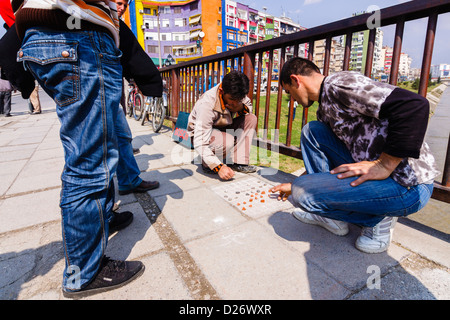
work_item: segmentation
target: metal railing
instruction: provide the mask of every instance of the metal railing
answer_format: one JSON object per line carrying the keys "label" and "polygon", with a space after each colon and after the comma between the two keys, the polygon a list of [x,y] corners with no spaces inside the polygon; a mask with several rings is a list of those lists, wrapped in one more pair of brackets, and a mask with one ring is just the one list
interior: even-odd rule
{"label": "metal railing", "polygon": [[[349,70],[351,58],[352,37],[355,32],[368,31],[369,35],[364,75],[371,77],[377,28],[368,30],[367,20],[372,17],[372,12],[343,20],[320,26],[218,54],[159,69],[169,88],[169,108],[167,118],[175,123],[179,112],[190,112],[200,95],[220,82],[223,76],[231,69],[239,70],[245,73],[250,80],[250,90],[249,97],[254,101],[254,112],[261,122],[258,126],[263,132],[255,138],[255,145],[271,150],[275,149],[278,153],[302,159],[300,145],[293,145],[294,104],[292,99],[288,105],[285,137],[285,141],[278,142],[281,120],[285,116],[282,112],[283,94],[282,86],[278,83],[278,90],[275,94],[276,104],[275,121],[269,122],[272,95],[270,89],[274,72],[274,64],[280,69],[288,57],[299,55],[299,47],[306,48],[307,58],[313,60],[315,42],[325,40],[323,75],[329,75],[332,49],[332,41],[334,37],[346,36],[342,70]],[[396,86],[399,73],[399,67],[405,24],[409,21],[428,18],[418,94],[427,96],[427,91],[438,18],[442,14],[450,12],[450,0],[421,0],[408,2],[380,10],[379,27],[395,26],[395,38],[390,76],[390,83]],[[442,184],[436,181],[433,198],[450,203],[450,137]],[[302,128],[308,121],[308,109],[303,107]],[[275,130],[276,134],[268,136],[269,130]],[[267,84],[262,83],[263,75],[267,80]],[[269,88],[264,92],[265,87]]]}

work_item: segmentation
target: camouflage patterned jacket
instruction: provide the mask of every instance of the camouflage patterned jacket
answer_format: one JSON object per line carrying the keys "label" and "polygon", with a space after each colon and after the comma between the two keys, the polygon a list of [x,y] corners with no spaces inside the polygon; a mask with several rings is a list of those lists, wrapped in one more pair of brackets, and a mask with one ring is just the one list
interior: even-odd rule
{"label": "camouflage patterned jacket", "polygon": [[424,140],[429,118],[429,104],[426,99],[412,92],[387,84],[374,81],[356,72],[341,72],[325,78],[322,87],[317,115],[318,120],[329,125],[338,138],[346,144],[355,162],[377,160],[383,151],[392,156],[403,158],[403,160],[390,176],[401,185],[407,187],[425,183],[432,183],[435,177],[439,175],[434,158]]}

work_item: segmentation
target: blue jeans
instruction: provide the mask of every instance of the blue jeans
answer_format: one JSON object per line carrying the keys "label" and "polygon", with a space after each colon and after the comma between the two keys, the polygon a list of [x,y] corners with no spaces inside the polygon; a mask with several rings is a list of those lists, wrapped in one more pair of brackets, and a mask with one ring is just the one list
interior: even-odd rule
{"label": "blue jeans", "polygon": [[118,186],[120,191],[127,191],[135,188],[141,184],[142,180],[139,176],[141,173],[133,153],[133,148],[131,143],[132,139],[132,134],[125,115],[122,108],[120,106],[119,108],[115,125],[115,131],[118,139],[119,155],[119,159],[117,171]]}
{"label": "blue jeans", "polygon": [[61,124],[60,136],[64,150],[65,164],[61,178],[62,184],[60,207],[62,216],[62,232],[66,265],[63,275],[63,291],[77,291],[87,285],[97,273],[108,242],[108,222],[112,215],[113,200],[114,194],[112,178],[116,171],[119,156],[117,139],[114,124],[117,118],[122,90],[122,68],[120,62],[121,52],[117,48],[112,38],[108,34],[92,31],[58,32],[43,28],[34,28],[27,31],[18,57],[31,72],[45,91],[56,103],[56,111]]}
{"label": "blue jeans", "polygon": [[366,227],[373,227],[387,216],[406,216],[422,209],[431,197],[434,184],[423,184],[411,187],[403,187],[391,178],[379,181],[367,181],[355,188],[349,184],[358,177],[339,179],[329,171],[343,164],[355,163],[350,153],[343,142],[339,140],[328,126],[320,122],[315,121],[308,124],[302,131],[301,147],[305,166],[308,174],[300,177],[295,180],[292,187],[292,197],[294,204],[308,212],[336,220],[344,221]]}

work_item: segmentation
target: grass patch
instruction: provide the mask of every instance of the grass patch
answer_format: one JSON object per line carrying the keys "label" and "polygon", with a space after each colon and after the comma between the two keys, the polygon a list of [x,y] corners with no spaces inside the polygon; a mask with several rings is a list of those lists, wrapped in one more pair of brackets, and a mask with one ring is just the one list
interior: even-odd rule
{"label": "grass patch", "polygon": [[[304,167],[302,160],[263,149],[253,146],[251,154],[251,163],[260,166],[272,167],[288,173],[294,172]],[[269,105],[267,138],[272,141],[279,142],[283,144],[287,144],[287,136],[289,109],[288,104],[290,100],[290,96],[284,93],[282,96],[280,118],[280,126],[277,138],[275,133],[277,110],[277,102],[278,94],[274,93],[270,95],[270,101]],[[303,107],[299,105],[296,109],[295,116],[292,125],[291,142],[291,146],[300,147],[300,142],[302,126]],[[264,130],[266,100],[266,96],[261,96],[259,108],[258,125],[258,137],[263,138],[265,129]],[[308,110],[308,122],[316,120],[316,114],[318,106],[316,101]],[[253,108],[255,111],[256,103],[256,98],[253,101]]]}
{"label": "grass patch", "polygon": [[[418,93],[418,89],[415,89],[414,86],[414,82],[412,81],[402,82],[397,85],[399,87],[410,91],[416,93]],[[440,85],[442,83],[431,82],[430,83],[427,89],[427,92],[430,92]]]}

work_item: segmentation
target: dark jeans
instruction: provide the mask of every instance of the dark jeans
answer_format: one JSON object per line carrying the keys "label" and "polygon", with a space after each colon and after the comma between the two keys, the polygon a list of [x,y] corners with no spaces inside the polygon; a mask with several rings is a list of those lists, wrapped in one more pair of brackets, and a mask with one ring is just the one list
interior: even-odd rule
{"label": "dark jeans", "polygon": [[0,91],[0,114],[2,114],[9,115],[11,110],[11,91]]}

